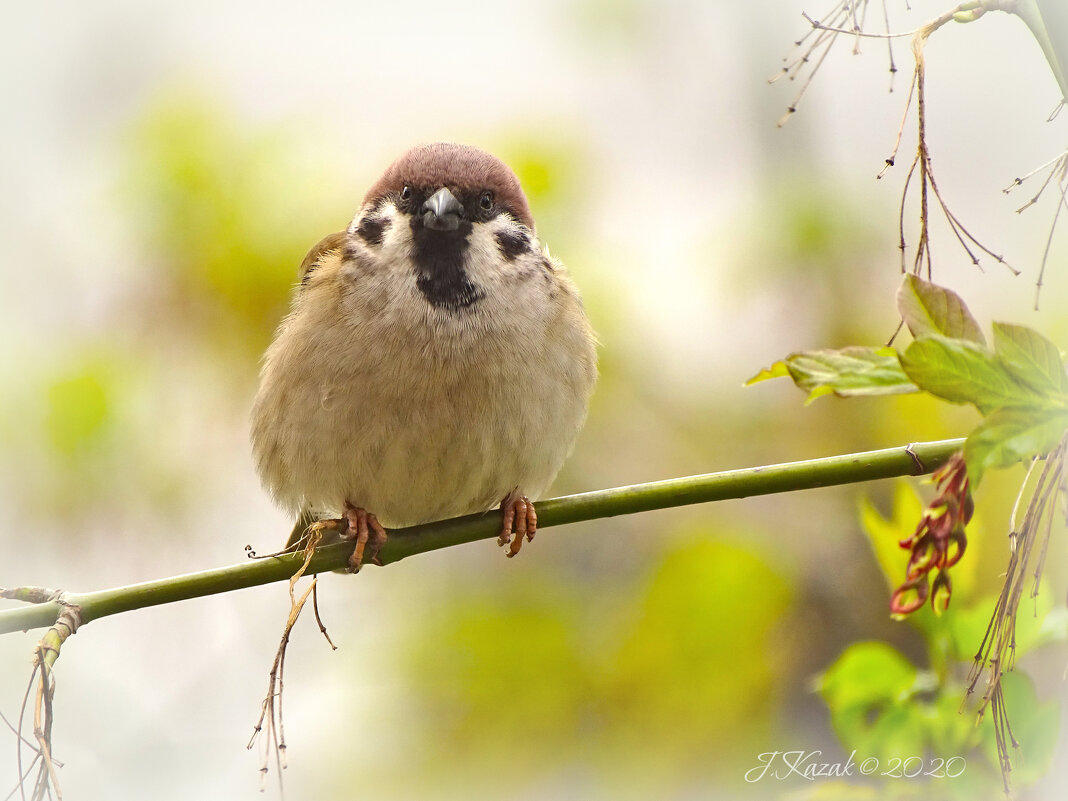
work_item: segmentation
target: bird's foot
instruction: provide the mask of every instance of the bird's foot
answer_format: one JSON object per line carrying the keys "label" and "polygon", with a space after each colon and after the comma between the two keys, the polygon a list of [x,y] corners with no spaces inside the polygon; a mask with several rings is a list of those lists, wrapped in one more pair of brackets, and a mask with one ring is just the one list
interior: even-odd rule
{"label": "bird's foot", "polygon": [[500,533],[497,542],[499,546],[509,545],[506,556],[510,558],[516,555],[521,549],[524,537],[529,541],[533,541],[537,528],[537,516],[533,502],[516,490],[503,499],[500,507],[502,514],[502,519]]}
{"label": "bird's foot", "polygon": [[387,533],[374,514],[369,513],[364,509],[345,502],[344,518],[349,525],[342,535],[342,539],[355,540],[356,545],[348,561],[349,571],[353,573],[359,572],[363,562],[366,549],[369,561],[373,564],[382,565],[377,556],[387,540]]}

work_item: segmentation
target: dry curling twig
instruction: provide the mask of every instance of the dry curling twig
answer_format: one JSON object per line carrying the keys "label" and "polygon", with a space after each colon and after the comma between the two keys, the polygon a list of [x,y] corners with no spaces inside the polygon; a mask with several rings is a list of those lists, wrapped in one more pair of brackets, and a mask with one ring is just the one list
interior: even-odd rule
{"label": "dry curling twig", "polygon": [[[36,767],[37,773],[30,799],[42,801],[45,797],[62,799],[56,768],[61,765],[52,755],[53,700],[56,688],[56,684],[53,668],[63,644],[70,635],[75,633],[81,623],[81,608],[65,600],[63,592],[39,587],[20,587],[11,589],[0,589],[0,597],[35,604],[56,602],[60,605],[60,612],[55,622],[34,647],[31,677],[24,696],[16,726],[11,726],[17,738],[17,789],[23,801],[27,798],[25,791],[25,781]],[[31,693],[34,697],[33,712],[33,735],[36,747],[23,734],[26,713]],[[25,744],[35,753],[28,767],[24,767],[23,754]]]}
{"label": "dry curling twig", "polygon": [[[992,0],[963,2],[917,29],[904,33],[889,33],[888,13],[883,3],[884,33],[871,33],[863,29],[869,0],[843,0],[833,10],[825,23],[803,14],[811,26],[808,33],[795,43],[800,48],[810,37],[814,37],[800,57],[787,62],[773,81],[784,76],[794,80],[818,53],[818,57],[800,91],[778,123],[781,127],[794,112],[836,38],[842,35],[852,36],[856,41],[853,52],[858,54],[860,38],[885,39],[889,48],[893,39],[910,36],[915,65],[902,118],[891,153],[877,177],[881,179],[896,162],[905,126],[915,98],[917,114],[918,145],[904,182],[899,211],[899,243],[902,272],[909,270],[906,262],[905,211],[914,176],[918,178],[919,206],[919,234],[911,270],[915,274],[925,273],[931,278],[932,262],[930,227],[932,198],[937,204],[957,241],[973,263],[981,268],[980,253],[1006,266],[1015,275],[1020,274],[1002,256],[981,243],[950,209],[935,178],[927,137],[927,116],[924,47],[930,35],[950,21],[967,22],[977,20],[989,10],[1011,10]],[[892,74],[898,71],[890,48],[890,70]]]}
{"label": "dry curling twig", "polygon": [[[1004,673],[1014,668],[1016,621],[1029,572],[1032,580],[1029,598],[1036,599],[1059,500],[1068,505],[1068,434],[1059,444],[1045,459],[1021,524],[1017,526],[1016,512],[1038,460],[1033,463],[1022,485],[1010,522],[1009,542],[1010,558],[1002,589],[982,642],[975,656],[969,676],[968,697],[974,693],[981,680],[985,677],[985,684],[978,711],[980,721],[989,706],[993,718],[996,744],[1006,794],[1009,790],[1014,755],[1019,746],[1010,724],[1001,682]],[[1036,544],[1039,549],[1033,568],[1029,567]],[[1066,522],[1068,522],[1068,507],[1065,507]]]}
{"label": "dry curling twig", "polygon": [[270,670],[268,690],[261,706],[261,712],[246,748],[251,749],[262,730],[266,727],[261,771],[261,792],[265,786],[272,750],[279,780],[279,791],[284,796],[282,772],[287,766],[282,702],[283,698],[285,658],[291,633],[309,597],[312,597],[314,615],[320,630],[332,649],[336,650],[319,615],[317,600],[317,577],[313,576],[311,583],[298,599],[295,591],[296,585],[306,572],[322,538],[322,529],[311,525],[306,532],[306,543],[304,547],[304,562],[289,580],[290,610],[277,651]]}
{"label": "dry curling twig", "polygon": [[[959,12],[959,7],[925,24],[914,33],[911,44],[916,66],[902,121],[903,128],[914,96],[916,100],[918,138],[917,151],[905,180],[899,215],[899,243],[902,273],[906,271],[906,246],[904,230],[905,208],[913,175],[918,167],[920,203],[920,231],[911,271],[918,275],[925,270],[928,280],[932,278],[932,258],[930,246],[930,195],[934,196],[952,232],[974,265],[982,267],[976,251],[981,251],[1005,266],[1016,276],[1020,273],[1006,262],[1003,257],[985,246],[969,232],[949,208],[936,182],[926,134],[927,110],[926,103],[924,46],[932,33],[954,18]],[[902,134],[899,130],[892,153],[878,177],[882,177],[890,166],[894,165]]]}
{"label": "dry curling twig", "polygon": [[864,38],[876,38],[886,40],[891,78],[889,91],[893,93],[893,80],[898,70],[894,58],[892,40],[912,34],[893,34],[889,32],[889,18],[885,0],[881,2],[885,33],[874,34],[863,31],[870,0],[841,0],[825,17],[828,22],[824,23],[814,19],[806,13],[801,14],[810,24],[810,30],[793,44],[801,53],[793,58],[785,57],[781,71],[768,80],[771,84],[785,77],[791,81],[795,81],[808,66],[812,65],[801,87],[777,123],[780,128],[796,113],[799,104],[826,58],[832,46],[840,34],[854,37],[853,55],[860,55],[860,41]]}
{"label": "dry curling twig", "polygon": [[1068,207],[1068,148],[1062,153],[1023,176],[1016,179],[1002,191],[1007,194],[1044,169],[1049,168],[1045,178],[1034,195],[1022,206],[1015,210],[1019,214],[1036,204],[1053,179],[1056,178],[1058,188],[1056,206],[1045,246],[1035,287],[1034,309],[1038,311],[1041,289],[1043,284],[1046,267],[1054,235],[1062,208]]}

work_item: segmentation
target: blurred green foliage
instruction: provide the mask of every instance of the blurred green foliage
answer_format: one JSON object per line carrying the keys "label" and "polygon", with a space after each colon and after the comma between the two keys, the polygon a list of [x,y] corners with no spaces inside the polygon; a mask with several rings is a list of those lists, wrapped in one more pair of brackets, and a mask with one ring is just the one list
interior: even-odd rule
{"label": "blurred green foliage", "polygon": [[[976,721],[975,702],[967,693],[967,673],[982,640],[997,597],[989,593],[974,599],[976,572],[967,552],[957,567],[954,608],[941,617],[925,607],[907,619],[921,633],[927,648],[927,668],[916,665],[888,643],[869,641],[851,643],[817,680],[816,686],[827,705],[836,734],[846,750],[856,749],[859,761],[873,756],[884,768],[891,759],[921,758],[927,771],[934,761],[963,757],[967,764],[966,774],[951,781],[939,776],[915,779],[907,789],[887,783],[878,797],[927,797],[932,791],[945,798],[974,798],[979,791],[1001,781],[991,714]],[[1059,735],[1060,707],[1056,699],[1040,702],[1028,677],[1020,672],[1008,672],[1003,680],[1012,729],[1022,746],[1012,775],[1018,789],[1046,773]],[[861,519],[889,588],[901,581],[907,556],[896,544],[910,534],[924,505],[913,488],[904,482],[897,483],[892,515],[884,519],[867,500],[861,504]],[[1035,599],[1034,615],[1021,615],[1017,621],[1016,657],[1021,658],[1043,645],[1068,638],[1068,611],[1060,606],[1053,610],[1048,586]],[[968,526],[972,535],[983,528],[978,514]]]}
{"label": "blurred green foliage", "polygon": [[765,558],[723,539],[725,533],[691,529],[631,581],[584,591],[542,575],[532,584],[488,578],[484,586],[456,589],[410,630],[405,666],[415,705],[426,713],[412,724],[429,766],[441,770],[461,759],[466,774],[476,765],[508,764],[511,789],[523,776],[533,780],[550,763],[555,771],[592,773],[599,786],[666,785],[733,774],[737,759],[748,759],[770,731],[787,656],[775,644],[794,594],[791,580]]}
{"label": "blurred green foliage", "polygon": [[55,450],[69,458],[90,448],[104,436],[112,420],[111,405],[111,389],[102,373],[87,366],[74,373],[56,378],[47,389],[48,408],[46,422],[49,442]]}
{"label": "blurred green foliage", "polygon": [[345,227],[363,196],[340,189],[341,175],[300,157],[308,145],[307,129],[281,123],[257,128],[238,124],[234,116],[199,93],[166,94],[147,110],[131,132],[127,199],[146,233],[145,252],[151,269],[160,283],[157,312],[179,319],[193,331],[211,331],[214,348],[236,346],[245,359],[263,349],[286,309],[298,266],[307,250],[326,234]]}
{"label": "blurred green foliage", "polygon": [[[832,723],[847,754],[862,742],[885,751],[921,740],[942,755],[951,742],[974,746],[968,716],[958,716],[958,662],[977,646],[989,600],[970,600],[1003,564],[1004,549],[972,522],[969,557],[957,567],[954,606],[940,623],[923,611],[911,624],[888,624],[884,590],[857,523],[851,490],[828,491],[607,520],[596,537],[577,537],[527,576],[455,565],[423,613],[399,621],[401,646],[387,658],[409,708],[377,710],[380,718],[402,717],[403,761],[382,785],[394,797],[438,797],[489,782],[499,797],[517,797],[517,787],[557,783],[573,797],[612,786],[614,797],[713,797],[707,788],[737,785],[757,753],[789,743],[823,743]],[[162,526],[121,527],[119,516],[167,517],[172,527],[191,504],[218,501],[220,513],[243,511],[225,504],[238,458],[258,357],[283,313],[300,258],[322,235],[345,226],[380,164],[360,165],[361,179],[346,179],[329,152],[315,154],[307,124],[243,122],[225,103],[174,91],[157,99],[132,127],[122,204],[140,238],[141,270],[105,329],[27,374],[3,399],[2,434],[16,445],[17,500],[31,509],[65,499],[106,533],[109,550],[127,530],[131,541]],[[520,174],[545,239],[576,275],[602,341],[601,379],[591,419],[556,489],[578,489],[957,434],[970,412],[914,397],[828,403],[803,411],[793,398],[728,391],[760,365],[743,363],[762,332],[741,331],[713,365],[680,353],[695,380],[683,390],[660,380],[658,367],[676,355],[643,341],[641,298],[627,298],[621,274],[648,268],[596,237],[587,190],[599,177],[582,130],[533,138],[504,130],[498,151]],[[739,217],[709,225],[709,235],[738,240],[738,264],[697,264],[721,276],[729,306],[757,300],[788,312],[788,333],[821,342],[884,341],[894,323],[890,298],[882,321],[866,301],[876,271],[895,268],[873,244],[869,206],[812,173],[777,177]],[[909,489],[897,489],[890,523],[875,510],[891,501],[884,485],[862,515],[885,574],[898,576],[891,553],[921,505]],[[1026,681],[1019,690],[1020,733],[1049,731],[1049,704],[1029,701]],[[623,42],[642,35],[648,5],[631,3],[608,34]],[[351,747],[346,695],[324,727],[324,739]],[[1000,520],[1012,493],[984,486],[983,517]],[[1047,614],[1034,643],[1056,636],[1056,618]],[[812,674],[821,670],[821,706],[813,713]],[[190,549],[219,532],[189,530]],[[351,792],[347,764],[337,786],[324,791]],[[596,0],[582,6],[592,16],[606,4]],[[349,673],[360,684],[359,654]]]}

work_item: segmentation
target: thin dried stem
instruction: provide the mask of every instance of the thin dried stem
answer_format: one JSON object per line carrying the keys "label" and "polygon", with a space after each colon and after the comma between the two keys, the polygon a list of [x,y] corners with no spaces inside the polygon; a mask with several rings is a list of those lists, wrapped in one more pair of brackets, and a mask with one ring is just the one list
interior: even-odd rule
{"label": "thin dried stem", "polygon": [[881,2],[886,33],[873,33],[863,30],[867,21],[869,0],[842,0],[826,15],[828,22],[822,22],[803,12],[802,16],[810,25],[809,31],[794,43],[796,48],[804,48],[800,54],[792,60],[784,58],[785,63],[780,72],[768,81],[773,83],[785,76],[794,81],[809,64],[813,65],[802,87],[777,123],[781,128],[795,112],[838,36],[845,34],[854,39],[853,55],[860,54],[860,40],[867,38],[887,40],[891,78],[890,91],[893,91],[893,77],[897,70],[893,55],[892,39],[912,36],[912,32],[895,34],[889,32],[889,19],[885,0]]}
{"label": "thin dried stem", "polygon": [[[777,122],[777,127],[782,127],[796,111],[799,104],[804,95],[810,86],[815,76],[829,53],[831,47],[832,47],[836,37],[828,37],[827,45],[819,57],[805,81],[793,100],[787,108],[786,112]],[[817,42],[814,47],[818,46],[821,40],[817,38]],[[803,61],[807,63],[808,59],[807,55]]]}
{"label": "thin dried stem", "polygon": [[[56,686],[53,667],[59,656],[63,642],[76,631],[81,622],[81,610],[77,605],[66,602],[61,592],[38,587],[23,587],[2,591],[3,596],[34,604],[58,603],[61,611],[56,621],[36,644],[33,654],[33,668],[20,711],[17,727],[12,727],[17,736],[17,766],[20,798],[25,801],[25,780],[37,765],[37,773],[31,798],[35,801],[49,797],[62,798],[56,768],[61,764],[52,758],[52,726],[54,718],[53,701]],[[33,735],[36,747],[22,735],[31,693],[34,697],[33,712]],[[35,757],[27,769],[23,769],[23,743],[35,751]]]}
{"label": "thin dried stem", "polygon": [[44,768],[47,772],[48,781],[55,792],[56,798],[61,801],[62,795],[51,754],[52,702],[54,696],[55,686],[43,644],[38,645],[38,668],[40,675],[37,686],[34,714],[34,735],[38,742]]}
{"label": "thin dried stem", "polygon": [[912,103],[916,87],[916,76],[914,71],[914,76],[912,80],[902,116],[890,157],[887,158],[884,166],[876,176],[877,179],[881,179],[890,168],[895,165],[897,156],[902,139],[905,126]]}
{"label": "thin dried stem", "polygon": [[[1068,433],[1050,454],[1032,464],[1026,475],[1010,519],[1009,545],[1010,555],[1003,586],[968,677],[967,696],[972,695],[981,679],[985,678],[985,686],[976,715],[980,721],[990,706],[994,720],[995,736],[1004,785],[1008,793],[1013,762],[1019,745],[1011,729],[1001,683],[1004,672],[1014,667],[1016,648],[1016,626],[1019,609],[1036,543],[1041,542],[1031,575],[1033,579],[1030,597],[1037,596],[1058,500],[1068,501]],[[1033,475],[1038,461],[1043,464],[1022,521],[1017,527],[1017,515],[1023,491]]]}
{"label": "thin dried stem", "polygon": [[904,183],[899,210],[899,244],[901,264],[901,273],[907,272],[906,261],[906,257],[907,245],[905,240],[904,227],[904,222],[906,203],[909,187],[919,161],[918,153],[911,164]]}
{"label": "thin dried stem", "polygon": [[1060,190],[1058,199],[1044,249],[1036,284],[1034,308],[1038,311],[1042,286],[1054,235],[1058,224],[1062,207],[1068,206],[1068,149],[1024,175],[1013,180],[1011,184],[1002,191],[1007,194],[1035,175],[1048,168],[1045,178],[1033,196],[1015,211],[1021,213],[1037,203],[1055,177]]}
{"label": "thin dried stem", "polygon": [[[28,739],[21,732],[15,725],[11,723],[3,713],[0,713],[0,719],[21,742],[21,743],[29,748],[39,755],[39,752],[36,745]],[[62,767],[62,763],[57,761],[56,765]]]}
{"label": "thin dried stem", "polygon": [[[17,729],[20,734],[18,739],[16,760],[17,762],[17,770],[20,777],[26,776],[32,768],[32,764],[26,771],[23,770],[22,747],[23,737],[20,735],[23,730],[25,713],[29,703],[29,699],[34,687],[34,682],[36,673],[36,669],[31,675],[25,691],[22,703],[20,707]],[[21,801],[26,801],[24,780],[20,779],[18,787]],[[34,762],[40,757],[40,751],[34,748],[37,753]]]}
{"label": "thin dried stem", "polygon": [[[37,765],[42,756],[37,751],[34,758],[24,772],[20,772],[15,785],[9,792],[7,796],[5,796],[4,801],[10,801],[16,794],[20,794],[21,798],[25,798],[23,790],[25,781]],[[36,752],[36,746],[33,746],[33,747]]]}
{"label": "thin dried stem", "polygon": [[879,175],[880,178],[895,161],[904,126],[914,95],[916,99],[918,140],[917,153],[905,182],[899,213],[899,246],[902,251],[902,270],[905,271],[905,254],[904,215],[913,172],[919,167],[920,230],[913,262],[912,272],[918,275],[925,271],[928,279],[932,278],[933,264],[931,246],[929,194],[933,194],[954,236],[974,265],[981,267],[981,262],[974,248],[1004,265],[1016,276],[1019,272],[1005,261],[1004,257],[987,247],[974,236],[950,209],[942,194],[935,177],[931,155],[927,141],[927,109],[926,105],[924,45],[931,34],[951,19],[958,9],[941,16],[918,29],[912,40],[915,68],[913,79],[902,120],[891,157]]}
{"label": "thin dried stem", "polygon": [[881,3],[882,7],[886,38],[890,77],[890,82],[888,90],[889,94],[893,92],[893,86],[897,71],[897,67],[895,61],[889,27],[890,26],[886,0]]}
{"label": "thin dried stem", "polygon": [[321,618],[318,607],[317,598],[317,583],[313,583],[313,591],[312,595],[313,609],[315,619],[319,627],[321,633],[330,646],[332,650],[337,650],[337,646],[333,643]]}
{"label": "thin dried stem", "polygon": [[[832,25],[828,25],[810,16],[806,12],[802,12],[802,17],[811,25],[814,30],[838,35],[843,34],[864,38],[887,40],[910,37],[915,34],[915,30],[896,33],[875,33],[863,31],[858,24],[849,29]],[[887,17],[887,26],[890,24]],[[865,8],[868,3],[864,2]]]}
{"label": "thin dried stem", "polygon": [[[310,585],[298,599],[295,590],[296,584],[305,574],[311,562],[322,536],[321,530],[313,527],[309,529],[304,562],[290,579],[288,587],[291,606],[279,645],[269,673],[269,683],[266,695],[261,705],[261,712],[247,746],[250,750],[266,725],[266,736],[264,742],[263,760],[260,769],[262,791],[268,773],[272,752],[278,776],[280,794],[284,797],[284,787],[281,773],[286,767],[283,707],[284,675],[286,653],[291,633],[309,597],[316,593],[317,579],[314,575]],[[327,641],[333,646],[320,619],[316,608],[315,616]]]}

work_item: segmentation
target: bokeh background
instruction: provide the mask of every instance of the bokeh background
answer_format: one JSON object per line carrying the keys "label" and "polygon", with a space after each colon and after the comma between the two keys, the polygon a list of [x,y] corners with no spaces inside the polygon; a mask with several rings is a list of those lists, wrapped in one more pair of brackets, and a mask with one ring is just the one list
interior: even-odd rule
{"label": "bokeh background", "polygon": [[[296,268],[309,245],[348,222],[371,180],[409,144],[445,138],[493,150],[520,173],[544,238],[576,278],[601,339],[601,377],[587,426],[553,494],[960,435],[978,420],[972,411],[913,397],[815,402],[784,382],[741,387],[758,369],[797,349],[883,343],[896,328],[897,208],[914,134],[910,120],[897,168],[875,181],[897,131],[912,64],[906,43],[898,42],[893,93],[884,42],[838,42],[788,126],[774,126],[799,86],[767,83],[807,27],[799,12],[825,12],[792,0],[558,0],[536,3],[139,3],[105,0],[91,4],[8,4],[0,52],[0,243],[0,586],[33,584],[87,591],[233,563],[281,544],[291,524],[258,488],[246,438],[259,357],[285,309]],[[320,611],[339,650],[332,653],[309,618],[294,632],[285,675],[288,798],[1001,798],[1000,780],[971,717],[956,714],[974,641],[924,610],[908,623],[888,619],[889,585],[869,542],[896,507],[904,529],[920,482],[886,482],[638,515],[547,530],[514,561],[486,541],[321,581]],[[283,584],[100,619],[67,643],[59,664],[54,741],[65,798],[258,799],[260,753],[245,751],[289,604]],[[928,44],[929,137],[941,190],[967,228],[1023,271],[1019,277],[988,260],[977,270],[939,221],[933,244],[937,279],[960,292],[984,325],[995,319],[1027,324],[1068,345],[1068,228],[1054,236],[1039,312],[1031,307],[1055,196],[1016,216],[1032,185],[1006,198],[1003,186],[1063,150],[1068,114],[1046,123],[1061,94],[1039,50],[1019,20],[994,13],[974,25],[943,28]],[[1068,779],[1064,741],[1064,528],[1055,533],[1031,648],[1020,656],[1013,694],[1024,752],[1019,798],[1053,798]],[[743,780],[762,752],[821,749],[827,762],[850,755],[967,757],[959,779],[897,779],[846,790],[827,780]],[[1006,522],[1022,470],[988,475],[949,616],[980,634],[1007,557]],[[16,717],[37,633],[0,638],[0,712]],[[891,2],[891,28],[909,30],[948,4],[914,0],[910,13]],[[0,730],[0,794],[15,786],[15,737]],[[928,721],[884,727],[888,713],[905,705]]]}

